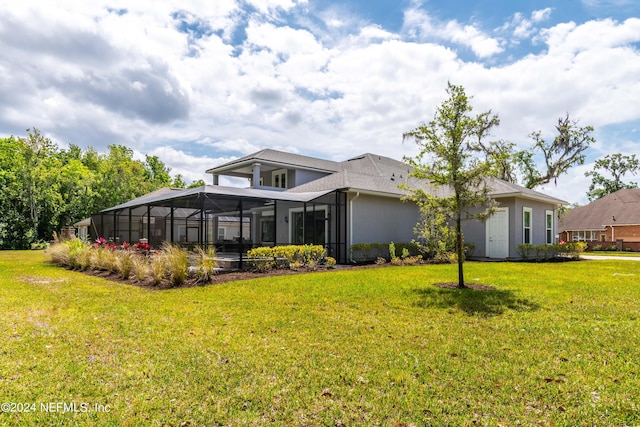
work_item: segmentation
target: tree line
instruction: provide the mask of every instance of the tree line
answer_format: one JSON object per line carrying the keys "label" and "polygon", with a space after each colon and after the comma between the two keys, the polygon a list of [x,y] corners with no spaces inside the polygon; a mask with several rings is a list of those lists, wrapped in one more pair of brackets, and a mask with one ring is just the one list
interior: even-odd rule
{"label": "tree line", "polygon": [[[145,155],[145,161],[135,160],[133,150],[122,145],[109,145],[107,153],[99,153],[92,147],[84,149],[72,144],[67,148],[62,148],[41,134],[38,129],[27,129],[27,137],[0,138],[0,240],[0,249],[25,249],[35,242],[51,240],[54,232],[59,232],[62,227],[68,226],[104,209],[120,204],[163,187],[186,188],[186,183],[181,175],[171,176],[171,170],[156,156]],[[189,187],[205,185],[203,180],[192,183]]]}

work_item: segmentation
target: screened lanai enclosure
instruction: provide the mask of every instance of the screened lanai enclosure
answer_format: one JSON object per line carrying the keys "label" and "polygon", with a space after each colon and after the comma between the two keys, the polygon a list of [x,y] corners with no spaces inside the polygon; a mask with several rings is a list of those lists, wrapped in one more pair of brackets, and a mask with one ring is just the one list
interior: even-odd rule
{"label": "screened lanai enclosure", "polygon": [[132,244],[142,241],[148,242],[151,247],[159,247],[164,242],[177,243],[189,249],[199,246],[206,247],[214,246],[218,254],[239,260],[242,268],[242,260],[248,250],[255,247],[297,244],[314,244],[326,246],[328,255],[342,263],[347,261],[348,253],[346,245],[347,235],[346,193],[339,191],[304,193],[211,186],[205,186],[187,190],[164,189],[103,211],[92,217],[93,226],[92,234],[120,244],[127,242]]}

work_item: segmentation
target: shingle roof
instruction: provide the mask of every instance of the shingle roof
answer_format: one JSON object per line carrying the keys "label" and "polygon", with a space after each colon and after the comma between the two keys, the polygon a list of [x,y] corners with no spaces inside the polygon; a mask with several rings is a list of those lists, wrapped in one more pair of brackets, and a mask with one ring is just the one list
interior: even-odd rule
{"label": "shingle roof", "polygon": [[[355,191],[367,191],[390,194],[396,196],[405,196],[407,192],[397,187],[401,184],[407,184],[412,188],[422,188],[431,193],[443,196],[450,194],[450,190],[446,188],[435,189],[435,187],[427,185],[423,182],[409,177],[410,167],[404,163],[384,156],[367,153],[340,163],[340,172],[330,175],[291,189],[287,192],[320,191],[325,191],[333,189],[351,189]],[[501,198],[515,196],[539,200],[559,205],[567,204],[564,201],[521,186],[494,178],[490,178],[487,183],[491,189],[490,194],[496,198]]]}
{"label": "shingle roof", "polygon": [[387,157],[367,153],[360,156],[339,163],[340,171],[288,190],[287,192],[325,191],[339,189],[350,189],[383,193],[399,196],[406,195],[407,191],[397,188],[401,184],[407,182],[410,170],[407,165],[401,162]]}
{"label": "shingle roof", "polygon": [[559,231],[602,230],[608,225],[635,225],[640,224],[640,189],[623,189],[603,197],[585,206],[579,207],[572,209],[563,216],[559,223]]}
{"label": "shingle roof", "polygon": [[221,165],[217,166],[206,171],[208,173],[215,173],[232,169],[240,165],[247,163],[261,162],[295,166],[295,167],[325,171],[330,172],[335,172],[339,170],[339,163],[333,161],[296,154],[269,149],[262,150]]}

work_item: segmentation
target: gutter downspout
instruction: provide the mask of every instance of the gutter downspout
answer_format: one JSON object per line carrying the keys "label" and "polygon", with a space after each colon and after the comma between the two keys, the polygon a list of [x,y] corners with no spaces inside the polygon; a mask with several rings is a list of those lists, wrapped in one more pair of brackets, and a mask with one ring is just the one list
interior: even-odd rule
{"label": "gutter downspout", "polygon": [[[354,217],[353,210],[353,203],[360,195],[360,191],[356,192],[356,196],[352,198],[349,202],[349,246],[353,245],[353,222]],[[350,262],[354,262],[352,258],[351,257],[351,252],[349,249],[349,258]]]}

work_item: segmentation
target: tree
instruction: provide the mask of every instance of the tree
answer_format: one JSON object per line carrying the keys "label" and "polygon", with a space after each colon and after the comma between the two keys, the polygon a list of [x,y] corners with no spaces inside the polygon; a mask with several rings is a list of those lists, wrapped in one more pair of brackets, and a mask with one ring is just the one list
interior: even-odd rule
{"label": "tree", "polygon": [[169,168],[156,156],[146,155],[145,170],[146,177],[153,187],[159,188],[171,186],[170,168]]}
{"label": "tree", "polygon": [[127,147],[120,145],[108,145],[109,151],[106,156],[100,156],[98,177],[100,178],[96,184],[96,189],[99,195],[96,208],[98,210],[117,205],[141,196],[160,187],[155,187],[152,183],[150,184],[148,172],[143,162],[133,159],[133,150]]}
{"label": "tree", "polygon": [[493,205],[485,179],[490,167],[489,163],[478,158],[480,147],[491,128],[499,124],[499,119],[489,111],[474,117],[470,115],[472,108],[463,87],[449,83],[446,91],[449,97],[437,108],[432,121],[404,134],[404,139],[413,139],[419,147],[419,154],[413,158],[404,158],[412,168],[411,176],[426,183],[422,188],[409,188],[409,198],[419,204],[424,221],[430,221],[439,217],[448,224],[452,223],[455,227],[453,231],[458,265],[458,288],[465,288],[463,264],[464,260],[464,239],[462,231],[462,219],[476,218],[484,220],[492,213]]}
{"label": "tree", "polygon": [[488,144],[482,142],[478,142],[477,146],[485,155],[485,160],[489,165],[489,173],[490,175],[508,182],[517,183],[517,164],[515,160],[520,154],[514,151],[515,147],[515,143],[502,140],[497,141],[493,141]]}
{"label": "tree", "polygon": [[[570,119],[568,112],[565,117],[560,117],[556,126],[558,134],[551,143],[542,139],[540,131],[533,132],[529,135],[536,142],[531,150],[526,150],[515,153],[514,157],[520,166],[523,176],[525,187],[531,188],[548,183],[552,181],[556,182],[558,177],[568,171],[572,166],[584,164],[585,156],[584,152],[596,139],[590,135],[594,130],[592,126],[578,127],[578,122]],[[540,150],[544,159],[544,166],[540,171],[534,161],[535,152]]]}
{"label": "tree", "polygon": [[0,248],[24,249],[37,240],[50,240],[54,231],[59,231],[60,227],[70,225],[106,208],[122,203],[167,185],[186,186],[179,175],[172,181],[167,167],[155,156],[146,156],[145,162],[133,159],[133,150],[120,145],[111,145],[107,154],[100,154],[93,148],[82,149],[72,143],[67,150],[62,149],[35,129],[27,129],[27,137],[0,138],[0,213]]}
{"label": "tree", "polygon": [[[522,178],[522,185],[530,189],[547,183],[552,180],[556,181],[559,176],[567,172],[569,168],[584,163],[585,157],[584,152],[595,140],[591,135],[593,128],[589,126],[579,128],[576,121],[571,120],[568,114],[564,117],[559,118],[556,127],[558,134],[551,143],[542,139],[540,130],[529,135],[535,142],[531,148],[522,150],[516,150],[516,144],[503,140],[486,143],[479,143],[478,148],[484,153],[486,161],[491,165],[489,171],[490,175],[509,182],[518,183],[518,177]],[[540,167],[535,159],[543,157],[544,164]]]}
{"label": "tree", "polygon": [[[592,176],[592,181],[587,194],[590,201],[596,200],[602,197],[624,188],[637,188],[638,184],[634,182],[626,183],[622,181],[623,177],[628,174],[636,175],[640,170],[640,163],[635,154],[627,155],[616,153],[597,160],[594,165],[594,169],[585,173],[586,177]],[[608,178],[599,172],[601,170],[605,172],[613,178]]]}
{"label": "tree", "polygon": [[[201,187],[206,185],[205,181],[201,179],[199,179],[194,181],[190,184],[189,184],[187,188],[194,188]],[[177,177],[176,178],[177,180]]]}

